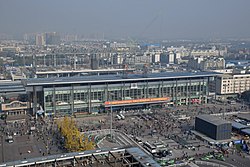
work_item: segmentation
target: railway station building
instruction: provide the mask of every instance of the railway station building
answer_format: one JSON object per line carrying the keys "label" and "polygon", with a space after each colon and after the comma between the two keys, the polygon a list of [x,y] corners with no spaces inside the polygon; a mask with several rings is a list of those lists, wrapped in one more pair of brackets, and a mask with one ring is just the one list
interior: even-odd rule
{"label": "railway station building", "polygon": [[207,103],[210,92],[209,87],[210,83],[214,82],[214,79],[218,73],[210,72],[198,72],[194,73],[184,72],[179,73],[153,73],[146,76],[135,74],[130,74],[125,77],[117,75],[106,75],[94,76],[72,77],[50,78],[42,78],[26,79],[22,81],[31,103],[33,104],[33,114],[38,113],[43,113],[46,115],[64,115],[78,113],[83,113],[104,112],[108,110],[112,107],[113,110],[126,110],[134,108],[146,108],[154,106],[162,106],[189,105],[196,103],[202,104]]}

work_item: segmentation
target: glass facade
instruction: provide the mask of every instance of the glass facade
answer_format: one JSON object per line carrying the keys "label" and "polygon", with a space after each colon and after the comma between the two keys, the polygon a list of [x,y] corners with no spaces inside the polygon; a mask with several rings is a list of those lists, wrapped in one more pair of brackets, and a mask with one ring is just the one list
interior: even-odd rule
{"label": "glass facade", "polygon": [[170,97],[168,104],[177,105],[187,105],[191,104],[195,101],[201,103],[206,103],[207,99],[208,91],[208,77],[199,77],[200,78],[166,79],[161,79],[138,81],[126,81],[112,82],[80,84],[60,85],[50,85],[43,88],[43,98],[42,96],[44,102],[43,106],[46,113],[67,114],[71,114],[75,112],[102,112],[105,108],[104,104],[106,101],[129,100],[151,98]]}

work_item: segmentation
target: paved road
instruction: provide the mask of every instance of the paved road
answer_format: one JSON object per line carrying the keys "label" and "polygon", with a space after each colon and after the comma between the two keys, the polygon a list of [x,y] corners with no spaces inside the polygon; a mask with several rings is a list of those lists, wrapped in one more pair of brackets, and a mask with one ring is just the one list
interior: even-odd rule
{"label": "paved road", "polygon": [[[0,135],[4,135],[3,142],[0,137],[0,163],[5,162],[17,160],[22,160],[33,157],[39,157],[51,154],[56,154],[65,152],[59,148],[59,143],[56,138],[56,133],[53,133],[53,127],[50,121],[46,122],[40,120],[34,121],[28,119],[24,122],[16,122],[8,124],[3,126],[4,128],[0,131]],[[13,143],[9,143],[6,141],[7,135],[12,135],[14,141]],[[35,130],[30,134],[30,127],[35,127]]]}
{"label": "paved road", "polygon": [[2,136],[0,136],[0,162],[4,162],[4,137]]}
{"label": "paved road", "polygon": [[248,156],[241,156],[237,154],[229,154],[229,156],[230,157],[226,158],[226,162],[236,166],[239,167],[249,167],[250,165],[250,157]]}

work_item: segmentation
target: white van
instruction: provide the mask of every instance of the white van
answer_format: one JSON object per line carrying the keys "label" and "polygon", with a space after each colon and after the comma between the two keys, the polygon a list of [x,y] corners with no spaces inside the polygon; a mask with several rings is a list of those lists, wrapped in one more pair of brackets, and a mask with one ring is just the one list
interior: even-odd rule
{"label": "white van", "polygon": [[120,117],[122,117],[120,118],[124,120],[125,118],[126,117],[122,114],[119,114]]}
{"label": "white van", "polygon": [[8,136],[6,140],[7,140],[8,143],[13,143],[14,142],[13,137],[14,136]]}
{"label": "white van", "polygon": [[118,115],[116,115],[116,118],[119,120],[121,120],[121,117]]}

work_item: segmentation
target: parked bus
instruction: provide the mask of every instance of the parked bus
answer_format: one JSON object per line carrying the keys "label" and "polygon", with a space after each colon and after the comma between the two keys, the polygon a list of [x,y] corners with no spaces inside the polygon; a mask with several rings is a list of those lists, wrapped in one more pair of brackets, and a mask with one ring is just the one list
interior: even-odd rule
{"label": "parked bus", "polygon": [[144,148],[148,151],[153,154],[157,152],[156,147],[151,144],[147,142],[144,143]]}
{"label": "parked bus", "polygon": [[142,140],[138,137],[136,137],[134,138],[137,143],[142,144]]}

